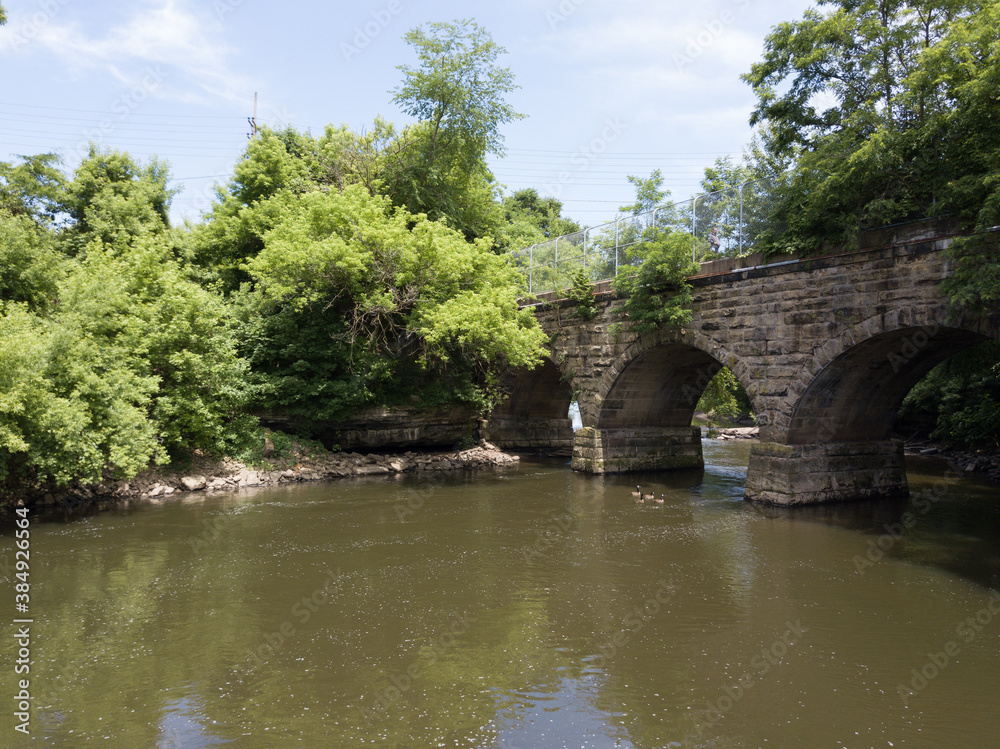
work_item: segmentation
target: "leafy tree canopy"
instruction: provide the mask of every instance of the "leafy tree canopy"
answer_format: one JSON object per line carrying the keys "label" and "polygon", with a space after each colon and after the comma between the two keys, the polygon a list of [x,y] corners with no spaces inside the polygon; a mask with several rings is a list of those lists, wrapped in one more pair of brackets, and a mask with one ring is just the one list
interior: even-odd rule
{"label": "leafy tree canopy", "polygon": [[21,156],[21,163],[16,165],[6,162],[0,162],[0,210],[5,210],[14,215],[26,215],[41,225],[52,225],[60,211],[64,210],[66,199],[65,191],[66,181],[65,175],[57,168],[61,159],[55,154],[50,153],[33,156]]}
{"label": "leafy tree canopy", "polygon": [[518,250],[539,242],[580,231],[582,227],[576,222],[561,216],[562,204],[558,199],[540,197],[535,188],[524,188],[502,198],[504,224],[496,241],[503,249]]}
{"label": "leafy tree canopy", "polygon": [[50,233],[40,229],[27,215],[14,215],[0,208],[0,301],[23,303],[29,311],[40,312],[50,307],[57,299],[57,287],[66,267],[65,258],[55,248],[55,243]]}
{"label": "leafy tree canopy", "polygon": [[750,122],[763,126],[764,145],[772,161],[791,161],[792,171],[780,194],[781,201],[776,216],[779,229],[765,239],[772,249],[812,249],[827,240],[850,243],[859,229],[949,213],[960,216],[968,225],[983,224],[998,201],[997,145],[1000,139],[993,95],[997,81],[998,2],[973,3],[962,0],[935,0],[931,2],[826,0],[799,21],[779,25],[767,38],[764,57],[745,77],[759,100]]}
{"label": "leafy tree canopy", "polygon": [[169,171],[165,163],[154,158],[143,166],[127,153],[101,149],[92,143],[87,157],[75,171],[65,190],[64,209],[70,219],[70,224],[61,234],[60,239],[66,252],[73,255],[82,252],[88,243],[95,240],[113,245],[120,239],[129,240],[144,234],[165,232],[169,227],[169,204],[176,190],[168,189]]}
{"label": "leafy tree canopy", "polygon": [[[245,299],[250,355],[272,397],[271,406],[328,419],[345,415],[362,406],[415,397],[419,400],[429,384],[447,382],[454,398],[471,402],[488,412],[497,401],[500,378],[508,367],[532,366],[540,360],[545,338],[530,312],[516,308],[521,279],[505,260],[489,251],[486,241],[471,243],[443,224],[392,206],[387,197],[371,195],[358,184],[338,193],[311,192],[289,208],[264,239],[264,249],[247,264],[257,289]],[[313,340],[281,341],[281,335],[297,318]],[[330,388],[331,377],[350,387]],[[316,319],[324,322],[317,330],[311,325]]]}
{"label": "leafy tree canopy", "polygon": [[511,70],[496,66],[497,58],[506,51],[494,42],[487,31],[470,19],[453,23],[434,23],[410,30],[404,38],[416,50],[420,65],[416,68],[406,65],[397,66],[405,76],[402,84],[394,90],[394,100],[404,112],[429,125],[424,157],[430,165],[443,156],[467,168],[477,162],[487,153],[503,155],[501,125],[522,118],[503,98],[516,87]]}
{"label": "leafy tree canopy", "polygon": [[626,178],[636,188],[636,199],[633,204],[619,207],[618,211],[629,214],[637,215],[651,211],[655,208],[664,204],[670,196],[670,191],[661,188],[664,180],[661,170],[656,169],[651,172],[649,179],[631,175]]}

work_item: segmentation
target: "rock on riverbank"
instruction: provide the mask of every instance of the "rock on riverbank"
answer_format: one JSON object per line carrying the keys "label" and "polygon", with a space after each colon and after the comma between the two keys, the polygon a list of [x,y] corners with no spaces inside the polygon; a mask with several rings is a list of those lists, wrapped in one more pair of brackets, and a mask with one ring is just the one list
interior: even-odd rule
{"label": "rock on riverbank", "polygon": [[946,460],[955,470],[969,475],[978,474],[995,482],[1000,482],[1000,450],[966,450],[954,448],[946,445],[925,440],[907,440],[904,449],[906,455],[919,455],[942,459]]}
{"label": "rock on riverbank", "polygon": [[725,441],[728,440],[751,439],[759,439],[759,427],[740,427],[726,428],[710,427],[712,428],[702,427],[704,433],[707,437]]}
{"label": "rock on riverbank", "polygon": [[[158,504],[175,496],[197,492],[230,491],[251,487],[263,487],[286,483],[326,481],[348,477],[383,476],[426,471],[442,471],[512,465],[520,461],[518,456],[506,453],[484,440],[476,447],[459,451],[426,453],[413,451],[399,454],[326,453],[313,457],[302,455],[294,465],[268,468],[252,467],[236,461],[213,462],[205,460],[195,462],[185,470],[150,469],[127,481],[107,481],[100,484],[62,489],[57,492],[26,492],[14,502],[28,506],[73,509],[91,505],[102,507],[140,503]],[[5,501],[3,510],[10,510],[10,503]]]}

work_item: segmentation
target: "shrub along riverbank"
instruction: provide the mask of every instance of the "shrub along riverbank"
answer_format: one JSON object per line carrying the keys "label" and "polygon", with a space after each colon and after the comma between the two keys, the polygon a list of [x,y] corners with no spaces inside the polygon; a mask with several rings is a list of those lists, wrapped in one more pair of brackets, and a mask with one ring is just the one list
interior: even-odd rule
{"label": "shrub along riverbank", "polygon": [[301,444],[292,438],[283,452],[247,462],[230,459],[215,460],[197,454],[183,464],[143,470],[129,480],[110,478],[91,484],[74,484],[57,488],[25,487],[12,502],[0,505],[0,516],[10,515],[16,506],[28,507],[37,513],[76,512],[157,504],[193,493],[229,491],[305,482],[321,482],[339,479],[376,476],[397,477],[405,474],[505,467],[518,464],[520,457],[505,452],[485,441],[469,449],[431,452],[408,452],[386,454],[330,452],[314,444]]}

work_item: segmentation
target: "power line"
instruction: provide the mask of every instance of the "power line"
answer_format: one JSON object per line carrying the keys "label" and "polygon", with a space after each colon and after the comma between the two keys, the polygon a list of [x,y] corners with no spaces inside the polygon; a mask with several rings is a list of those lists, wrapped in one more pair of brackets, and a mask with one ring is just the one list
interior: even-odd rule
{"label": "power line", "polygon": [[[682,152],[647,152],[643,154],[616,153],[611,155],[624,158],[640,158],[670,156],[724,156],[733,154],[726,152],[699,152],[686,151]],[[507,150],[511,153],[535,153],[558,154],[577,155],[586,149],[578,149],[574,151],[564,151],[541,149],[512,149]]]}
{"label": "power line", "polygon": [[[117,128],[147,132],[155,132],[168,129],[182,132],[195,131],[201,131],[221,133],[234,132],[236,128],[226,125],[208,125],[188,123],[134,123],[125,118],[120,118],[110,123]],[[13,114],[0,112],[3,122],[24,123],[56,127],[94,127],[95,120],[91,119],[69,118],[62,117],[26,116],[17,113]]]}
{"label": "power line", "polygon": [[[231,120],[243,120],[242,117],[230,115],[190,115],[130,113],[130,116],[139,117],[161,117],[183,119],[208,119]],[[105,115],[109,114],[108,110],[94,110],[21,104],[10,102],[4,102],[0,101],[0,106],[9,106],[34,109],[40,109],[52,111],[75,112],[99,114]]]}
{"label": "power line", "polygon": [[[73,133],[52,131],[34,130],[24,130],[12,128],[6,128],[0,127],[0,133],[7,133],[17,135],[31,135],[35,134],[44,135],[73,136]],[[171,142],[186,143],[191,141],[191,138],[186,139],[170,138],[149,138],[138,136],[127,136],[126,140],[134,142],[154,142]],[[206,139],[201,136],[197,136],[197,141],[203,143],[226,143],[232,141],[217,139]],[[75,138],[77,141],[81,138]]]}

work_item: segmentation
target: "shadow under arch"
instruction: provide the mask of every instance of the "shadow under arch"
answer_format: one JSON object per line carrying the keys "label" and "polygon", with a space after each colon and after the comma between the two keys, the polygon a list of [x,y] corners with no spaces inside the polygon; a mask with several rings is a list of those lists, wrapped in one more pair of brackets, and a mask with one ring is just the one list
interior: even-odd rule
{"label": "shadow under arch", "polygon": [[723,368],[723,364],[697,347],[682,342],[667,342],[645,350],[629,361],[610,386],[599,405],[596,427],[606,429],[636,427],[690,427],[698,401],[712,378]]}
{"label": "shadow under arch", "polygon": [[[708,384],[723,366],[728,367],[753,400],[752,376],[748,366],[723,344],[698,330],[663,328],[634,340],[604,374],[592,399],[587,403],[581,398],[581,415],[585,426],[616,427],[631,425],[689,426],[697,403]],[[648,414],[640,415],[641,404],[658,403]],[[622,397],[631,395],[641,399],[622,404]]]}
{"label": "shadow under arch", "polygon": [[825,345],[817,354],[818,371],[798,393],[790,393],[793,403],[785,441],[790,445],[820,441],[840,441],[889,439],[896,413],[906,395],[933,367],[959,352],[988,339],[1000,337],[1000,326],[995,318],[949,320],[947,306],[942,304],[934,307],[904,308],[893,313],[873,316],[853,326]]}
{"label": "shadow under arch", "polygon": [[557,365],[547,357],[542,363],[533,369],[514,370],[505,378],[504,387],[509,396],[489,416],[487,431],[488,439],[501,448],[518,452],[534,452],[552,455],[568,456],[572,453],[573,437],[572,422],[568,415],[573,396],[571,385]]}
{"label": "shadow under arch", "polygon": [[692,419],[700,397],[714,376],[727,364],[743,385],[746,374],[738,361],[714,341],[691,331],[666,331],[636,340],[607,372],[584,420],[585,427],[576,433],[573,469],[595,473],[612,473],[699,468],[704,467],[700,427],[692,427]]}
{"label": "shadow under arch", "polygon": [[940,326],[933,330],[925,327],[906,327],[882,333],[856,344],[827,364],[806,387],[793,409],[787,435],[787,444],[801,444],[830,441],[888,440],[892,434],[897,412],[907,394],[935,366],[959,352],[989,338],[979,333],[963,329]]}
{"label": "shadow under arch", "polygon": [[814,352],[811,378],[802,380],[799,388],[786,394],[782,428],[771,428],[767,440],[752,448],[744,498],[771,504],[794,505],[863,499],[882,499],[909,495],[901,441],[891,439],[897,412],[905,396],[932,368],[958,352],[998,335],[997,317],[948,321],[945,303],[929,307],[905,308],[870,318],[853,326]]}

